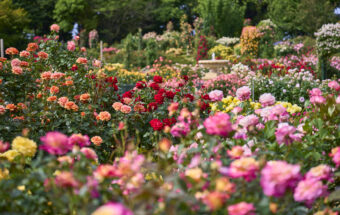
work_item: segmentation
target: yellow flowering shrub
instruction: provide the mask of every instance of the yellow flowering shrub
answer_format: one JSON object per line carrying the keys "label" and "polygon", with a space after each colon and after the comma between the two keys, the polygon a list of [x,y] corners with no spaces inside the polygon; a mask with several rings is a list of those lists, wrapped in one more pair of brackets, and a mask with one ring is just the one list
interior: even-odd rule
{"label": "yellow flowering shrub", "polygon": [[29,157],[33,157],[35,154],[37,150],[37,144],[33,141],[29,139],[24,137],[18,136],[12,142],[12,149],[15,150],[25,156]]}
{"label": "yellow flowering shrub", "polygon": [[[260,103],[256,102],[254,102],[250,99],[246,101],[240,101],[237,97],[227,96],[228,97],[222,99],[221,102],[210,103],[211,110],[214,112],[223,112],[227,113],[231,111],[236,107],[239,106],[246,107],[251,111],[259,109],[262,107]],[[302,111],[302,108],[295,104],[294,105],[288,102],[285,102],[279,101],[275,103],[275,105],[279,105],[279,104],[286,108],[288,113],[292,114],[297,113]],[[246,105],[249,104],[248,106]]]}
{"label": "yellow flowering shrub", "polygon": [[145,81],[145,78],[146,74],[141,72],[131,71],[125,69],[123,64],[108,64],[107,66],[106,64],[102,70],[106,72],[109,76],[115,76],[120,81],[118,82],[129,83],[134,83],[141,80]]}
{"label": "yellow flowering shrub", "polygon": [[16,157],[20,155],[20,153],[18,151],[14,150],[9,150],[5,152],[0,154],[0,158],[5,158],[9,161],[12,162]]}
{"label": "yellow flowering shrub", "polygon": [[183,50],[180,48],[171,48],[167,50],[166,53],[167,55],[171,54],[177,56],[183,54]]}
{"label": "yellow flowering shrub", "polygon": [[231,47],[227,47],[223,45],[220,44],[216,46],[209,50],[208,55],[211,56],[214,52],[215,54],[215,56],[225,60],[229,60],[232,61],[236,59],[234,55],[233,54],[233,49]]}

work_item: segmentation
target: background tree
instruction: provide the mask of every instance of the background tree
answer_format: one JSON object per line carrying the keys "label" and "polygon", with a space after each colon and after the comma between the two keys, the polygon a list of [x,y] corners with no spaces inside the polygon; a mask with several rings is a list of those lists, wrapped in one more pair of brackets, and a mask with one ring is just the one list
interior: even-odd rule
{"label": "background tree", "polygon": [[54,15],[53,17],[60,26],[63,31],[67,32],[71,31],[75,22],[76,22],[86,29],[91,29],[96,28],[97,24],[96,14],[94,10],[94,2],[90,0],[57,0],[54,11]]}
{"label": "background tree", "polygon": [[156,7],[156,1],[144,0],[125,0],[123,1],[119,0],[97,1],[96,8],[98,15],[99,20],[98,24],[99,34],[104,38],[106,42],[111,42],[111,43],[115,40],[123,38],[130,33],[136,33],[140,27],[145,31],[153,31],[157,27],[157,23],[154,18],[153,13]]}
{"label": "background tree", "polygon": [[335,13],[334,15],[335,4],[333,4],[329,1],[311,0],[301,0],[301,2],[298,7],[297,11],[298,13],[296,22],[298,30],[299,30],[306,34],[310,36],[313,36],[316,31],[324,24],[335,22],[336,20]]}
{"label": "background tree", "polygon": [[291,35],[297,35],[301,34],[313,36],[313,33],[318,29],[324,24],[332,22],[336,20],[335,18],[334,11],[336,4],[331,0],[322,0],[324,1],[316,0],[267,0],[269,7],[268,14],[270,18],[278,27],[282,32],[287,33]]}
{"label": "background tree", "polygon": [[0,1],[0,38],[3,38],[6,47],[13,46],[15,46],[19,48],[24,47],[26,43],[26,41],[24,37],[24,30],[27,26],[30,20],[28,19],[27,12],[26,13],[24,9],[16,9],[12,2],[12,0],[4,0]]}
{"label": "background tree", "polygon": [[299,13],[298,12],[298,8],[300,1],[301,0],[271,0],[269,4],[269,9],[268,13],[269,17],[277,26],[279,30],[285,33],[286,32],[292,34],[297,34],[299,30],[297,26],[296,25],[296,20]]}
{"label": "background tree", "polygon": [[57,0],[13,0],[13,4],[14,3],[16,7],[23,8],[27,13],[29,20],[30,18],[29,29],[36,35],[43,35],[49,33],[50,29],[49,30],[50,25],[54,23],[53,15],[53,11],[55,7]]}
{"label": "background tree", "polygon": [[239,36],[242,29],[245,11],[245,6],[241,5],[238,1],[234,0],[198,0],[198,7],[199,15],[203,18],[205,22],[205,26],[208,27],[213,26],[216,33],[219,37],[224,36]]}
{"label": "background tree", "polygon": [[170,20],[174,24],[176,29],[178,29],[179,28],[180,20],[183,15],[186,15],[188,23],[193,23],[195,19],[197,16],[197,9],[198,1],[196,0],[160,0],[160,2],[157,6],[153,12],[155,16],[156,20],[160,22],[162,26],[165,26]]}

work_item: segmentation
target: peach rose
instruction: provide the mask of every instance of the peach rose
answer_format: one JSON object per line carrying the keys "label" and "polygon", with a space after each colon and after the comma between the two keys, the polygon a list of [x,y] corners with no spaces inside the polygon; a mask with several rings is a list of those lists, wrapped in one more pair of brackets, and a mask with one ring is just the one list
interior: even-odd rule
{"label": "peach rose", "polygon": [[120,102],[115,102],[112,106],[116,111],[120,111],[122,106],[124,105]]}
{"label": "peach rose", "polygon": [[122,112],[126,114],[130,113],[131,111],[131,107],[127,105],[123,105],[120,110]]}
{"label": "peach rose", "polygon": [[95,136],[91,138],[91,141],[94,145],[99,146],[100,146],[103,141],[101,137],[99,136]]}

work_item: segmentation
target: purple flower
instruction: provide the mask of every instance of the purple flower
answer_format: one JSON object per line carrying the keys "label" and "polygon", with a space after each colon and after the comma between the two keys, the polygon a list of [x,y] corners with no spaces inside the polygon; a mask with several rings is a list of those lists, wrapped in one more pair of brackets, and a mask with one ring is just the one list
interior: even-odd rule
{"label": "purple flower", "polygon": [[306,174],[306,178],[309,179],[323,180],[327,180],[330,179],[331,175],[331,168],[328,166],[322,164],[310,169]]}
{"label": "purple flower", "polygon": [[269,106],[274,105],[275,101],[275,97],[272,94],[268,93],[264,93],[266,94],[262,94],[259,99],[260,102],[263,107],[265,107]]}
{"label": "purple flower", "polygon": [[287,123],[280,123],[275,133],[276,137],[276,142],[277,140],[278,144],[284,144],[288,145],[295,141],[301,141],[302,134],[298,133],[295,133],[296,129],[294,126],[291,126]]}
{"label": "purple flower", "polygon": [[211,91],[209,94],[209,98],[212,100],[210,101],[221,101],[223,98],[223,92],[219,90],[213,90],[215,91]]}
{"label": "purple flower", "polygon": [[173,135],[171,136],[177,137],[181,137],[185,136],[190,132],[190,128],[188,123],[183,122],[179,122],[177,123],[171,128],[170,133]]}
{"label": "purple flower", "polygon": [[249,87],[248,86],[244,86],[242,87],[237,89],[236,94],[237,98],[241,101],[244,101],[250,98],[251,91]]}
{"label": "purple flower", "polygon": [[89,146],[91,143],[89,137],[87,135],[77,134],[72,134],[69,138],[69,144],[74,145],[79,145],[79,147]]}
{"label": "purple flower", "polygon": [[211,116],[205,120],[203,124],[206,129],[206,132],[211,135],[216,135],[224,137],[227,137],[229,133],[233,130],[232,127],[232,123],[230,122],[230,118],[228,114],[218,112],[220,113],[217,113],[213,116]]}
{"label": "purple flower", "polygon": [[50,154],[57,155],[61,155],[65,154],[72,149],[72,144],[69,143],[68,138],[67,136],[59,132],[49,132],[44,136],[39,139],[44,143],[40,146],[40,149],[45,151],[49,153]]}
{"label": "purple flower", "polygon": [[310,205],[318,198],[325,195],[327,192],[327,186],[323,185],[322,181],[312,178],[313,179],[307,178],[298,183],[297,187],[295,189],[294,193],[294,197],[295,201],[301,202],[305,202],[308,205]]}
{"label": "purple flower", "polygon": [[261,172],[261,178],[260,183],[263,189],[264,194],[268,196],[279,197],[285,194],[286,190],[289,188],[294,188],[297,182],[301,177],[299,172],[300,170],[300,165],[295,165],[289,164],[284,161],[269,161],[266,165]]}
{"label": "purple flower", "polygon": [[252,114],[250,115],[249,115],[243,118],[239,121],[239,123],[243,128],[248,130],[250,126],[257,126],[255,125],[259,122],[259,118],[256,115]]}
{"label": "purple flower", "polygon": [[109,215],[133,215],[132,211],[131,211],[128,209],[122,204],[120,203],[110,202],[96,209],[91,215],[104,215],[102,214]]}

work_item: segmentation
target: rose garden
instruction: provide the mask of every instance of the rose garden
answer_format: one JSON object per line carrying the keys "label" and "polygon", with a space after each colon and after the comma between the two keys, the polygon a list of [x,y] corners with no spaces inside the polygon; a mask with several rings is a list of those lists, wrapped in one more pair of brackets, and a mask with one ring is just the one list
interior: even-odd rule
{"label": "rose garden", "polygon": [[[117,43],[100,47],[97,31],[90,31],[89,48],[78,34],[65,42],[61,37],[61,27],[57,24],[49,25],[49,34],[29,40],[22,48],[5,46],[4,57],[0,57],[0,214],[137,215],[179,214],[248,215],[292,214],[338,215],[340,208],[340,23],[325,23],[311,36],[298,36],[279,41],[278,25],[268,19],[259,21],[256,25],[249,20],[244,21],[239,37],[219,37],[204,30],[205,19],[197,18],[191,23],[183,18],[177,30],[170,21],[162,32],[145,32],[141,29],[128,35]],[[213,54],[216,62],[226,60],[226,64],[215,71],[213,78],[199,60],[210,60]]]}

